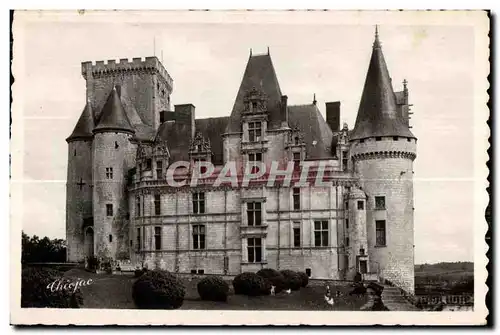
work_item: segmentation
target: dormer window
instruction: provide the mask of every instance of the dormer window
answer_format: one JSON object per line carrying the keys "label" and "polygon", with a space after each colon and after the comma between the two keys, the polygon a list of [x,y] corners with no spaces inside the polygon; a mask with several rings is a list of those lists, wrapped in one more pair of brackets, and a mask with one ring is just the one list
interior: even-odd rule
{"label": "dormer window", "polygon": [[249,122],[248,128],[249,136],[249,140],[250,142],[254,142],[259,141],[262,135],[262,123],[260,122]]}
{"label": "dormer window", "polygon": [[299,145],[300,143],[300,141],[299,136],[295,136],[294,139],[294,143],[295,145]]}
{"label": "dormer window", "polygon": [[257,102],[252,102],[252,111],[257,111]]}

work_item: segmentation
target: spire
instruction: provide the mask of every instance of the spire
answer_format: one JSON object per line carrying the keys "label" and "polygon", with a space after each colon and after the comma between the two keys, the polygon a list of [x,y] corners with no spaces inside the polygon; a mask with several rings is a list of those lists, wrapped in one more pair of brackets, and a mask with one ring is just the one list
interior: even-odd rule
{"label": "spire", "polygon": [[381,44],[379,39],[378,26],[377,24],[375,27],[375,37],[373,45],[374,50],[376,48],[381,48]]}
{"label": "spire", "polygon": [[120,99],[119,91],[119,87],[115,86],[109,95],[107,100],[102,110],[100,119],[99,124],[95,127],[94,132],[112,131],[116,132],[121,131],[121,132],[134,133],[133,129],[126,114]]}
{"label": "spire", "polygon": [[94,127],[94,122],[92,110],[91,103],[89,99],[87,99],[87,102],[82,112],[72,133],[66,140],[68,142],[73,140],[82,139],[91,139],[93,135],[92,131]]}
{"label": "spire", "polygon": [[387,136],[415,137],[397,111],[396,100],[390,77],[380,44],[377,27],[375,33],[375,40],[373,46],[372,53],[361,99],[355,126],[350,138],[352,140],[370,137]]}
{"label": "spire", "polygon": [[316,95],[314,92],[313,97],[313,105],[316,105],[317,101],[316,99]]}

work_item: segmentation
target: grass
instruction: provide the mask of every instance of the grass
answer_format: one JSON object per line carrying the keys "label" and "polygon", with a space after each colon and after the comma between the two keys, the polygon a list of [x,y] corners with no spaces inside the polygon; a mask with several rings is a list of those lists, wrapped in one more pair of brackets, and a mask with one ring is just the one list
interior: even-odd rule
{"label": "grass", "polygon": [[[186,288],[186,294],[182,309],[207,310],[331,310],[348,311],[359,310],[367,301],[367,297],[357,297],[347,295],[353,289],[349,286],[340,286],[329,283],[330,289],[333,295],[337,291],[341,291],[344,296],[334,299],[336,303],[332,306],[327,304],[324,299],[326,289],[324,284],[318,285],[311,282],[309,286],[298,291],[292,291],[290,295],[283,292],[273,296],[248,297],[234,294],[230,283],[231,290],[227,302],[213,302],[200,300],[196,286],[201,277],[192,279],[182,278],[183,283]],[[130,275],[93,274],[79,269],[73,269],[65,273],[65,276],[84,279],[92,279],[92,284],[81,289],[84,299],[83,308],[120,309],[136,309],[132,297],[132,286],[136,278]]]}

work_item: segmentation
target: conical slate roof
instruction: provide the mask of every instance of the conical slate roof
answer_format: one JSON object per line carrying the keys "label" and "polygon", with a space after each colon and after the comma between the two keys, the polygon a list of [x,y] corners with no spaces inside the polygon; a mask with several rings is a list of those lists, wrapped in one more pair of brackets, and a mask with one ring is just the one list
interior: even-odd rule
{"label": "conical slate roof", "polygon": [[88,100],[77,123],[72,133],[65,141],[72,141],[80,139],[91,139],[93,135],[92,132],[94,125],[93,115],[91,105]]}
{"label": "conical slate roof", "polygon": [[244,98],[246,93],[255,88],[263,92],[267,97],[267,107],[269,119],[268,124],[268,129],[275,129],[281,127],[281,117],[280,113],[281,93],[274,67],[269,54],[250,56],[243,77],[226,130],[227,133],[241,132],[241,113],[244,108]]}
{"label": "conical slate roof", "polygon": [[102,110],[100,119],[98,125],[95,127],[94,132],[112,131],[118,132],[117,131],[125,132],[134,133],[134,130],[131,125],[126,113],[124,109],[117,91],[116,87],[114,87],[109,96]]}
{"label": "conical slate roof", "polygon": [[350,140],[362,139],[370,137],[393,136],[416,138],[411,132],[406,122],[398,112],[396,102],[396,97],[392,87],[391,80],[382,51],[377,31],[376,32],[371,58],[361,99],[356,121]]}

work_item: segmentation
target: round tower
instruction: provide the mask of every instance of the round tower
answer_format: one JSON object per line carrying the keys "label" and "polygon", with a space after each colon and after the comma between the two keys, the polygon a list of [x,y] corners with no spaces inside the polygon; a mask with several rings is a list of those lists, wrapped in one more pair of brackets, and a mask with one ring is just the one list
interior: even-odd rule
{"label": "round tower", "polygon": [[85,257],[92,256],[94,252],[92,218],[92,144],[93,136],[92,131],[94,124],[90,103],[87,103],[72,133],[66,140],[68,144],[68,159],[66,193],[66,229],[67,251],[67,261],[72,262],[82,261]]}
{"label": "round tower", "polygon": [[119,252],[127,253],[128,229],[124,224],[128,219],[128,202],[126,194],[127,174],[130,167],[128,156],[131,149],[130,139],[134,136],[134,131],[123,108],[117,88],[113,88],[103,108],[99,122],[93,131],[94,135],[93,148],[93,205],[95,236],[95,249],[97,257],[106,257],[119,258]]}
{"label": "round tower", "polygon": [[[367,196],[365,211],[366,215],[367,247],[370,271],[411,293],[414,293],[414,248],[413,195],[413,162],[416,157],[416,139],[408,127],[408,115],[402,112],[408,107],[407,101],[398,101],[397,97],[393,90],[390,76],[383,55],[377,32],[355,126],[350,136],[350,152],[354,173],[359,179],[361,187]],[[407,92],[405,88],[404,95],[407,100]]]}

